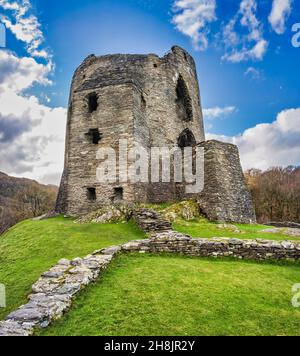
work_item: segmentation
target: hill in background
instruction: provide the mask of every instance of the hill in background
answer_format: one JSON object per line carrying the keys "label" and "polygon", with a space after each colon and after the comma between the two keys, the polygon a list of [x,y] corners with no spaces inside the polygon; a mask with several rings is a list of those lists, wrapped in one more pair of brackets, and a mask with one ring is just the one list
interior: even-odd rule
{"label": "hill in background", "polygon": [[35,181],[28,179],[11,177],[1,172],[0,173],[0,234],[18,222],[22,220],[39,216],[53,210],[55,203],[58,189],[56,186],[48,185],[48,186],[39,184]]}

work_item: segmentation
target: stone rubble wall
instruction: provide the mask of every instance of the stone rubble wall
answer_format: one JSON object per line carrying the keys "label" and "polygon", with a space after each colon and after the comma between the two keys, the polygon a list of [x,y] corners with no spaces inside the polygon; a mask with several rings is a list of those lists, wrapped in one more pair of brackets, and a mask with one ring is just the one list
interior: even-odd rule
{"label": "stone rubble wall", "polygon": [[33,292],[29,297],[29,302],[8,316],[5,321],[0,322],[0,336],[32,336],[36,327],[46,328],[52,322],[61,318],[71,307],[73,298],[85,287],[96,280],[99,276],[108,266],[114,257],[119,253],[175,253],[189,256],[210,257],[229,257],[241,259],[266,260],[300,260],[300,244],[287,241],[280,242],[265,240],[244,240],[224,238],[204,239],[194,239],[186,235],[172,231],[167,231],[152,235],[149,239],[133,241],[125,244],[100,250],[82,259],[77,257],[71,261],[67,260],[62,260],[55,266],[45,273],[32,287]]}

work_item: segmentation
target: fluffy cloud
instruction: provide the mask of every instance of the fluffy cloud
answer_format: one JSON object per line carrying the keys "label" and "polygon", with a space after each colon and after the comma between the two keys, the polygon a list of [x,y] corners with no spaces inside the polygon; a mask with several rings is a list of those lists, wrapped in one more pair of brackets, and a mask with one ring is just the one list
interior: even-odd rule
{"label": "fluffy cloud", "polygon": [[[21,66],[17,66],[12,76],[7,70],[7,75],[0,76],[0,150],[1,152],[0,169],[10,174],[20,176],[24,176],[48,183],[58,183],[58,181],[45,181],[44,174],[55,173],[57,178],[63,169],[63,159],[65,127],[66,109],[62,108],[51,108],[40,103],[37,97],[23,95],[20,91],[30,86],[35,82],[44,82],[39,77],[39,71],[40,67],[30,61],[33,66],[25,66],[26,70]],[[20,59],[11,54],[6,57],[7,60],[6,67],[10,68],[9,64],[14,62],[21,63],[24,59]],[[1,59],[2,66],[5,67],[3,58]]]}
{"label": "fluffy cloud", "polygon": [[[18,176],[24,176],[41,181],[40,182],[57,184],[63,168],[64,137],[66,110],[63,108],[53,108],[46,107],[37,102],[36,99],[31,97],[23,102],[23,116],[14,117],[13,114],[0,119],[0,125],[4,124],[0,131],[0,149],[1,153],[0,169],[10,174]],[[47,181],[45,177],[51,175],[56,177],[56,181]]]}
{"label": "fluffy cloud", "polygon": [[228,107],[220,108],[222,107],[217,107],[205,109],[203,109],[203,114],[205,119],[210,119],[221,118],[225,116],[229,115],[233,113],[237,110],[236,107],[232,106],[226,106]]}
{"label": "fluffy cloud", "polygon": [[34,58],[27,57],[19,58],[9,52],[4,51],[0,51],[0,91],[11,90],[19,92],[30,87],[34,84],[39,84],[46,85],[51,83],[47,77],[51,71],[51,67],[49,64],[45,65],[37,63]]}
{"label": "fluffy cloud", "polygon": [[292,5],[293,0],[273,0],[272,9],[268,19],[273,29],[276,33],[280,35],[284,33],[286,29],[285,25],[286,21],[289,17],[291,15]]}
{"label": "fluffy cloud", "polygon": [[276,166],[284,166],[300,164],[300,108],[295,109],[291,109],[280,112],[274,122],[261,124],[247,130],[241,135],[230,137],[208,134],[206,139],[215,139],[236,144],[240,150],[243,167],[245,169],[253,168],[266,169]]}
{"label": "fluffy cloud", "polygon": [[10,115],[8,117],[2,116],[0,113],[0,145],[3,144],[7,143],[12,142],[19,136],[23,133],[30,130],[30,122],[26,118],[22,117],[21,118]]}
{"label": "fluffy cloud", "polygon": [[[15,176],[24,176],[46,183],[52,183],[57,184],[63,168],[63,158],[65,133],[66,109],[61,107],[53,108],[42,104],[37,96],[30,96],[26,94],[27,90],[35,85],[50,85],[49,76],[52,72],[53,68],[50,56],[43,46],[44,38],[38,20],[30,12],[31,5],[28,0],[18,1],[12,1],[0,0],[0,7],[12,13],[11,17],[5,16],[6,25],[18,39],[25,43],[29,56],[20,57],[9,51],[0,50],[0,149],[1,153],[0,170]],[[39,58],[44,63],[38,63]]]}
{"label": "fluffy cloud", "polygon": [[[263,59],[268,48],[269,43],[264,37],[263,23],[257,14],[258,10],[257,0],[240,0],[239,7],[236,13],[226,25],[222,29],[221,34],[217,34],[215,38],[222,39],[225,46],[225,53],[221,59],[234,63],[239,63],[243,61],[259,61]],[[217,0],[174,0],[172,22],[181,33],[191,38],[193,45],[196,50],[206,50],[208,46],[210,30],[209,24],[217,20],[216,9],[217,11]],[[286,29],[286,22],[291,14],[292,8],[293,0],[272,0],[272,8],[268,20],[276,34],[283,34]]]}
{"label": "fluffy cloud", "polygon": [[36,16],[31,13],[31,4],[29,0],[18,0],[14,1],[8,0],[0,0],[0,7],[1,7],[11,13],[10,15],[1,15],[0,18],[5,25],[15,36],[19,40],[26,43],[28,52],[31,56],[44,58],[48,60],[51,58],[47,50],[40,47],[44,41],[44,37],[41,30],[41,26]]}
{"label": "fluffy cloud", "polygon": [[235,63],[250,60],[262,60],[268,48],[268,43],[263,36],[263,26],[256,16],[257,10],[257,4],[256,0],[242,0],[240,4],[238,12],[236,14],[223,29],[223,40],[226,48],[226,52],[222,59]]}
{"label": "fluffy cloud", "polygon": [[193,45],[196,50],[205,50],[208,46],[208,35],[209,33],[208,24],[212,22],[217,20],[216,15],[216,0],[176,0],[173,9],[174,13],[173,22],[178,30],[184,34],[191,38]]}

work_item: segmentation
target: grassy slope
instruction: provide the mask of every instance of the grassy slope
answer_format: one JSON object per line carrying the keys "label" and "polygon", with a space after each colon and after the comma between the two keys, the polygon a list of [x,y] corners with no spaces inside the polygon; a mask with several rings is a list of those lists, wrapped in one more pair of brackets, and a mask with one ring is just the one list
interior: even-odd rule
{"label": "grassy slope", "polygon": [[84,256],[100,248],[127,242],[128,240],[143,238],[144,234],[138,230],[136,226],[132,223],[126,224],[105,224],[101,225],[95,224],[74,224],[72,220],[60,217],[43,221],[25,221],[17,225],[0,237],[0,283],[5,284],[7,291],[7,302],[8,304],[6,309],[0,309],[0,320],[11,311],[19,307],[22,303],[26,302],[26,297],[31,291],[31,286],[40,276],[45,271],[52,265],[62,258],[73,258],[79,256]]}
{"label": "grassy slope", "polygon": [[251,225],[245,224],[233,224],[243,233],[237,233],[229,229],[222,229],[218,228],[218,225],[203,218],[200,218],[192,221],[179,220],[173,224],[174,229],[180,232],[188,234],[193,237],[211,238],[214,237],[228,237],[242,239],[253,239],[280,240],[294,240],[300,242],[300,238],[293,237],[282,234],[264,233],[260,231],[267,229],[267,226],[255,224]]}
{"label": "grassy slope", "polygon": [[291,287],[299,281],[299,266],[287,264],[281,265],[241,261],[188,258],[174,256],[124,255],[118,258],[99,281],[85,290],[75,302],[74,308],[61,320],[40,334],[45,335],[145,335],[241,335],[300,335],[300,310],[291,306]]}

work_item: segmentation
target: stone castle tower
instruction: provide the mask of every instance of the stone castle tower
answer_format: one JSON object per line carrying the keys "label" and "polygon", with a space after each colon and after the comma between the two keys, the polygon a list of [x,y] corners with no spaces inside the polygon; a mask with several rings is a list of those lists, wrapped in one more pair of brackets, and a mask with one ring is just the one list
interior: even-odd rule
{"label": "stone castle tower", "polygon": [[[98,57],[91,55],[79,66],[74,75],[71,88],[67,126],[65,165],[56,210],[71,216],[77,216],[118,201],[144,203],[156,203],[174,201],[187,198],[197,198],[201,208],[210,219],[217,220],[247,222],[255,221],[251,198],[245,184],[237,147],[215,141],[205,141],[202,112],[197,74],[194,60],[187,52],[179,47],[173,47],[171,51],[162,58],[154,54],[146,55],[110,55]],[[205,149],[205,190],[196,196],[185,196],[181,186],[175,183],[127,183],[105,184],[97,182],[96,177],[97,162],[96,154],[100,146],[118,149],[120,139],[126,139],[130,148],[136,142],[146,147],[174,147],[199,146]]]}

